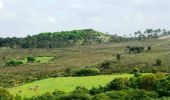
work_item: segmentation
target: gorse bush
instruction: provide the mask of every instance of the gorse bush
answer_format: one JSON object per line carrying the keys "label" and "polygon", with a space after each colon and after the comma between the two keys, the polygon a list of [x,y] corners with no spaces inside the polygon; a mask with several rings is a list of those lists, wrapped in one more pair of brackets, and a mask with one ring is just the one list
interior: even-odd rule
{"label": "gorse bush", "polygon": [[113,80],[108,84],[107,84],[105,88],[107,89],[105,90],[119,90],[126,89],[127,88],[128,80],[127,78],[117,78]]}
{"label": "gorse bush", "polygon": [[100,70],[96,68],[82,68],[84,69],[80,69],[73,72],[75,76],[88,76],[99,75],[100,74]]}
{"label": "gorse bush", "polygon": [[24,63],[22,61],[16,60],[13,60],[6,62],[6,66],[15,66],[22,65]]}
{"label": "gorse bush", "polygon": [[32,63],[36,61],[35,57],[31,56],[28,56],[27,58],[27,62],[30,63]]}
{"label": "gorse bush", "polygon": [[156,59],[156,66],[160,66],[162,64],[162,60],[160,59]]}
{"label": "gorse bush", "polygon": [[160,96],[170,96],[170,76],[167,77],[156,81],[155,84],[154,90],[158,93],[159,93]]}
{"label": "gorse bush", "polygon": [[137,47],[133,46],[135,47],[131,46],[127,46],[127,49],[129,53],[136,53],[134,54],[138,53],[142,53],[143,52],[145,48],[143,47],[139,47],[135,46]]}
{"label": "gorse bush", "polygon": [[154,84],[156,81],[156,76],[154,74],[150,74],[148,75],[144,75],[139,77],[137,83],[138,81],[138,85],[140,89],[151,90],[154,88]]}

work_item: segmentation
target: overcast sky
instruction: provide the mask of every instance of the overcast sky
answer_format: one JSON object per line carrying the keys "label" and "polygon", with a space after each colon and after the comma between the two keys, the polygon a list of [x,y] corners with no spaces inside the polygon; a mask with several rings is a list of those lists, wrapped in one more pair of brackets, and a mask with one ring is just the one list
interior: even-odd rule
{"label": "overcast sky", "polygon": [[141,30],[148,28],[164,28],[169,29],[170,23],[170,0],[0,0],[0,37],[15,36],[24,37],[22,36],[37,34],[41,32],[48,32],[61,31],[79,29],[86,29],[91,28],[103,32],[107,32],[111,34],[118,34],[120,35],[132,33],[136,31]]}

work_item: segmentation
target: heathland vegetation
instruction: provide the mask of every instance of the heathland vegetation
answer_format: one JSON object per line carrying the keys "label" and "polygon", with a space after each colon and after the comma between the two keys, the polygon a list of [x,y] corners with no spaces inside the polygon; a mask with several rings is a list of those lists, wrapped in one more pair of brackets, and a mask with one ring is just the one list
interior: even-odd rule
{"label": "heathland vegetation", "polygon": [[132,36],[124,36],[110,35],[95,31],[91,29],[87,29],[83,30],[79,30],[60,32],[49,32],[41,33],[37,35],[29,36],[22,38],[12,37],[14,38],[0,38],[0,87],[4,87],[0,89],[0,100],[23,100],[21,99],[30,100],[70,100],[74,99],[79,100],[112,100],[116,99],[121,100],[150,100],[154,99],[161,100],[168,100],[170,95],[170,75],[169,77],[170,69],[170,48],[169,46],[170,42],[169,38],[166,38],[170,33],[169,31],[158,29],[147,29],[143,32],[139,31]]}

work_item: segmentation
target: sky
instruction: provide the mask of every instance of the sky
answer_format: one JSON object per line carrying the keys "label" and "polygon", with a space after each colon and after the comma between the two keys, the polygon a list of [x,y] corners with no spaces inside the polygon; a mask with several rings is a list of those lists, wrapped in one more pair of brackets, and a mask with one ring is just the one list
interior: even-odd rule
{"label": "sky", "polygon": [[155,29],[160,28],[164,28],[169,29],[170,23],[170,10],[169,6],[170,4],[170,0],[0,0],[0,37],[24,37],[24,36],[37,34],[43,32],[68,31],[78,29],[93,29],[102,32],[107,32],[110,34],[126,35],[131,34],[139,30],[143,30],[147,28],[153,28]]}

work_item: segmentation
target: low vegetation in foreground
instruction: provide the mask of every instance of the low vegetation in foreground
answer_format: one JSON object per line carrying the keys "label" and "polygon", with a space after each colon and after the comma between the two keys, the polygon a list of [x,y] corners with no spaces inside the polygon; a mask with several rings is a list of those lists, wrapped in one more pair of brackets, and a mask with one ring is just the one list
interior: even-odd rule
{"label": "low vegetation in foreground", "polygon": [[[168,100],[170,95],[170,76],[167,74],[158,73],[156,74],[142,74],[138,72],[137,72],[133,75],[135,76],[125,74],[123,75],[104,76],[84,77],[76,77],[80,79],[72,78],[68,78],[68,80],[60,78],[56,79],[57,80],[51,79],[43,80],[36,83],[27,84],[22,86],[11,89],[9,89],[10,93],[6,90],[2,89],[0,89],[4,93],[0,93],[0,97],[3,98],[8,98],[4,100],[12,100],[12,98],[16,100],[116,100],[114,99],[123,100]],[[29,97],[21,96],[22,92],[26,95],[31,97]],[[12,91],[16,96],[11,96]],[[50,87],[45,87],[47,86],[47,82],[48,80],[48,86]],[[105,78],[108,79],[104,82]],[[51,88],[51,91],[47,90]],[[58,89],[62,87],[62,90]],[[54,87],[59,87],[55,89]],[[106,81],[110,81],[111,82],[106,82]],[[67,83],[67,82],[71,82],[72,83]],[[39,85],[40,86],[35,86],[35,85]],[[110,79],[107,77],[111,77]],[[101,86],[96,86],[99,85]],[[43,91],[44,93],[41,92]]]}

